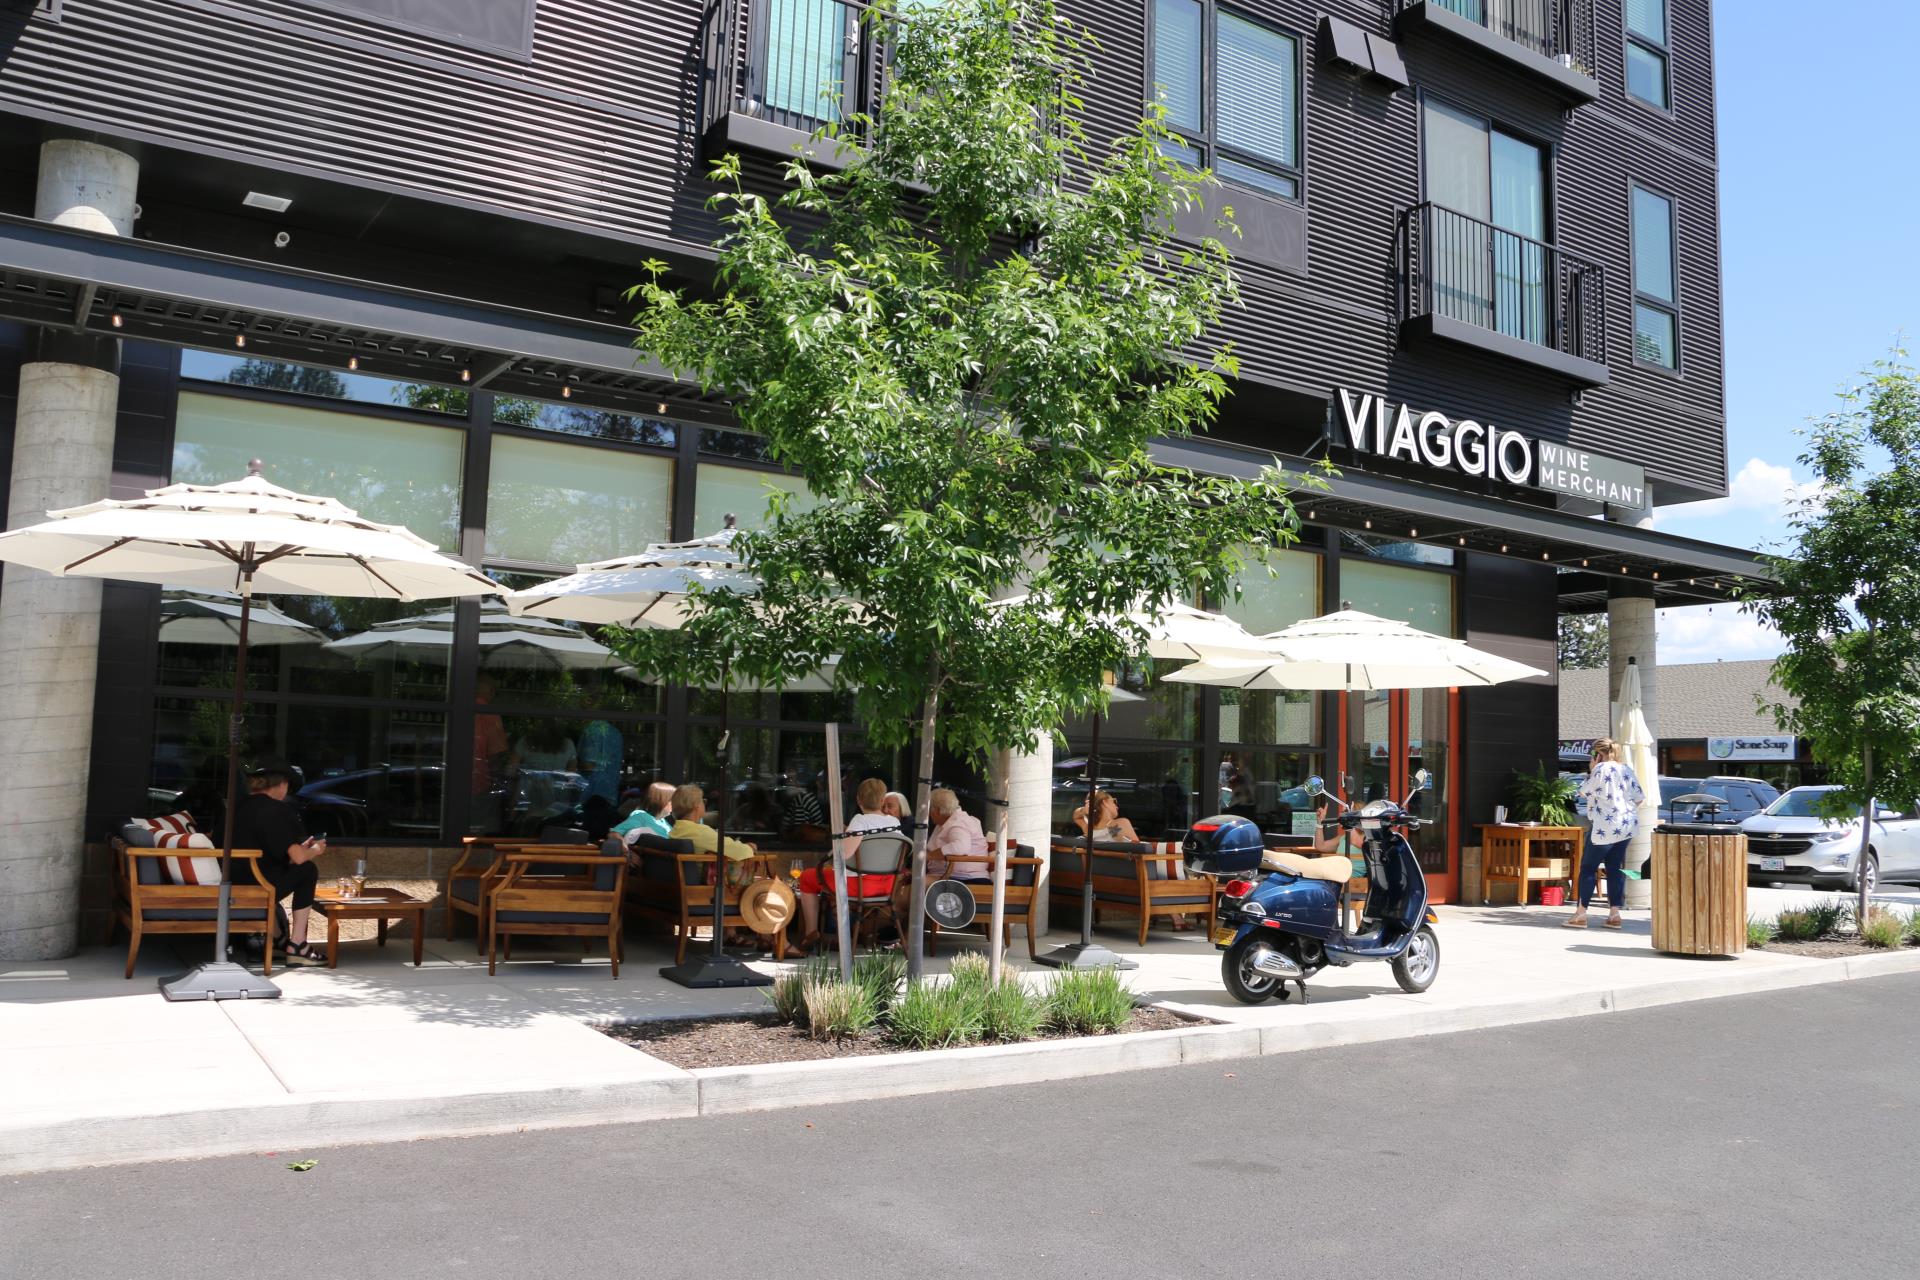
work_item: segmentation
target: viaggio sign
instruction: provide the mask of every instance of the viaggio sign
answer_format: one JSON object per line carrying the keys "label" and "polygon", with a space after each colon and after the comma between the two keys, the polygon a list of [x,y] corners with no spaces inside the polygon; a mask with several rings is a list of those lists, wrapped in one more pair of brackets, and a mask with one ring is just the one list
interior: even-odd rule
{"label": "viaggio sign", "polygon": [[1404,402],[1396,406],[1384,397],[1337,388],[1347,444],[1356,451],[1468,476],[1573,496],[1618,507],[1638,509],[1648,506],[1643,468],[1570,446],[1536,441],[1522,433],[1468,419],[1455,420],[1436,410],[1416,411]]}

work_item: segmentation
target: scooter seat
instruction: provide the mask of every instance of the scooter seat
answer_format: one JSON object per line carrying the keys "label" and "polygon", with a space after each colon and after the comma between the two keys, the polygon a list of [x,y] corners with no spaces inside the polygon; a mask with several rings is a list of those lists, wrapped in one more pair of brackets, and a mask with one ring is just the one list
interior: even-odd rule
{"label": "scooter seat", "polygon": [[1346,856],[1332,855],[1311,858],[1286,850],[1267,850],[1262,859],[1262,868],[1272,871],[1278,871],[1309,879],[1343,883],[1352,877],[1352,861]]}

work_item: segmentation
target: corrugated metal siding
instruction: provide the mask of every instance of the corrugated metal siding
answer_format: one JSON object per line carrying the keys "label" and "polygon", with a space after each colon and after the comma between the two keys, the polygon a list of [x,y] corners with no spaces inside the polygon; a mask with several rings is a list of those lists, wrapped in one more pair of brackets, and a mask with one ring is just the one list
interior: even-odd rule
{"label": "corrugated metal siding", "polygon": [[[1554,240],[1607,266],[1611,383],[1574,405],[1564,383],[1494,356],[1400,349],[1394,322],[1395,215],[1420,199],[1418,100],[1318,68],[1313,44],[1320,11],[1386,33],[1392,0],[1248,0],[1239,7],[1301,36],[1307,48],[1305,152],[1310,271],[1304,276],[1246,263],[1244,308],[1226,323],[1248,378],[1325,397],[1336,384],[1366,388],[1645,463],[1653,477],[1716,493],[1726,478],[1709,0],[1673,0],[1673,117],[1649,111],[1624,98],[1619,5],[1597,4],[1600,101],[1564,116],[1543,91],[1436,40],[1402,42],[1416,84],[1551,143],[1557,152]],[[469,202],[507,214],[548,219],[697,252],[715,235],[696,142],[699,0],[540,0],[530,62],[461,48],[282,0],[69,0],[62,23],[28,22],[0,72],[0,109],[87,124],[104,132],[321,170],[347,181]],[[1679,209],[1683,379],[1632,366],[1627,183],[1631,175],[1675,198]],[[1136,123],[1147,79],[1144,55],[1148,0],[1064,0],[1099,41],[1086,94],[1088,136],[1097,145]],[[1258,438],[1261,423],[1240,422],[1234,434]]]}

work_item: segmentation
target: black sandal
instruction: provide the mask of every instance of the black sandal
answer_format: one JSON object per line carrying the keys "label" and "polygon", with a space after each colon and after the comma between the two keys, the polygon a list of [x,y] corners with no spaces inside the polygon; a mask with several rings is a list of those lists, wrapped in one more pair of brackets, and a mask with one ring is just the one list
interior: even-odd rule
{"label": "black sandal", "polygon": [[310,942],[290,944],[281,950],[280,957],[283,963],[290,966],[301,965],[323,966],[326,962],[324,953]]}

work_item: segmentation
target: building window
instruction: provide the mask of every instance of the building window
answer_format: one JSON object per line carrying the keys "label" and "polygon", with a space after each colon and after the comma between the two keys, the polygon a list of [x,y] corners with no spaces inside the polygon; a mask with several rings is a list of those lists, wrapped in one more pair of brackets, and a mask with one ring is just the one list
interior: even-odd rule
{"label": "building window", "polygon": [[1423,102],[1424,180],[1428,202],[1440,207],[1433,213],[1428,250],[1438,313],[1538,345],[1553,341],[1550,281],[1554,266],[1547,240],[1548,153],[1540,146],[1499,129],[1488,120],[1430,98]]}
{"label": "building window", "polygon": [[789,510],[797,514],[811,509],[818,502],[802,479],[787,473],[764,471],[703,462],[698,465],[693,526],[694,537],[706,536],[721,530],[726,515],[734,515],[740,530],[760,530],[766,526],[770,502],[775,492],[788,494]]}
{"label": "building window", "polygon": [[268,402],[229,395],[182,392],[178,404],[172,471],[173,481],[216,485],[246,477],[250,459],[262,459],[265,479],[292,491],[332,496],[372,520],[405,526],[449,553],[458,551],[464,432],[460,427]]}
{"label": "building window", "polygon": [[1190,165],[1209,167],[1224,181],[1288,199],[1300,199],[1302,177],[1300,151],[1300,52],[1297,38],[1201,0],[1154,0],[1153,72],[1157,99],[1166,106],[1168,127],[1178,136],[1169,151]]}
{"label": "building window", "polygon": [[630,553],[668,537],[672,502],[672,462],[667,458],[564,442],[495,435],[492,444],[485,550],[488,560],[568,566]]}
{"label": "building window", "polygon": [[1678,371],[1678,320],[1674,240],[1674,205],[1666,198],[1636,186],[1632,188],[1632,224],[1634,300],[1634,354],[1637,362]]}
{"label": "building window", "polygon": [[1455,636],[1454,576],[1375,561],[1343,559],[1340,566],[1339,590],[1342,597],[1354,609],[1380,617],[1405,622],[1421,630],[1447,637]]}
{"label": "building window", "polygon": [[1666,0],[1624,0],[1626,88],[1630,95],[1658,109],[1667,110],[1670,106],[1669,79],[1669,32]]}

